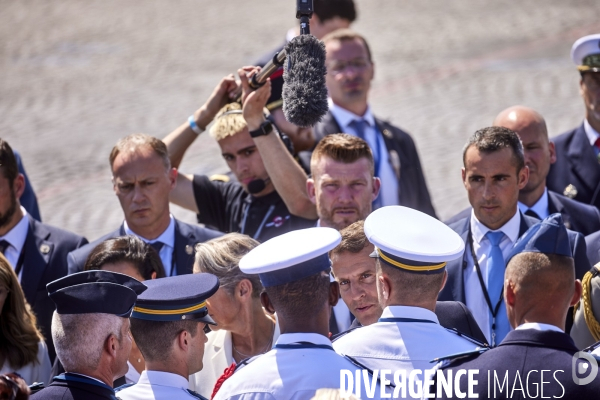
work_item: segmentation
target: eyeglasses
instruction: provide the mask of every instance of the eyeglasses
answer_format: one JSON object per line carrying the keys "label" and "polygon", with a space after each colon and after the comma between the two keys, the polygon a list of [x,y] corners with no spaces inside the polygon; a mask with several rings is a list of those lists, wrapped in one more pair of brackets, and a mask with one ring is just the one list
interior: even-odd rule
{"label": "eyeglasses", "polygon": [[361,57],[360,59],[356,59],[347,61],[334,61],[330,63],[328,67],[328,71],[332,73],[333,75],[337,75],[345,71],[346,69],[351,67],[357,71],[362,72],[366,67],[370,65],[370,61]]}

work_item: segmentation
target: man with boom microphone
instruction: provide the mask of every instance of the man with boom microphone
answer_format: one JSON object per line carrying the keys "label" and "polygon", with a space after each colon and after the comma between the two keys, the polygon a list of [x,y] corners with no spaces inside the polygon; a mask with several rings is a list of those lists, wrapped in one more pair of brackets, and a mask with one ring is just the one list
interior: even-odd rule
{"label": "man with boom microphone", "polygon": [[[317,217],[316,212],[309,200],[305,186],[307,175],[293,160],[291,144],[285,136],[278,133],[275,128],[268,120],[256,126],[247,124],[246,120],[261,121],[264,107],[270,94],[270,81],[252,93],[247,84],[242,99],[243,107],[236,103],[229,103],[236,95],[239,86],[232,74],[221,80],[207,101],[183,124],[172,132],[164,139],[173,167],[178,168],[186,150],[214,119],[210,134],[219,144],[223,157],[237,180],[227,182],[212,180],[206,175],[178,174],[177,184],[170,197],[171,202],[196,212],[200,222],[226,232],[238,232],[248,235],[261,242],[289,231],[313,226]],[[244,83],[258,71],[250,66],[238,71]],[[283,200],[276,191],[279,187],[294,191],[297,196]],[[283,163],[293,164],[295,168],[282,170],[277,167]]]}

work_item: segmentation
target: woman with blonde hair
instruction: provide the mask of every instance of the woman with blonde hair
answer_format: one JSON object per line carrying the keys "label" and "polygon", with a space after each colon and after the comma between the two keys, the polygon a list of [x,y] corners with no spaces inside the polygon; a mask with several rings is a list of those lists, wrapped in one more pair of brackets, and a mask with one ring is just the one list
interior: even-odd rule
{"label": "woman with blonde hair", "polygon": [[7,259],[0,252],[0,374],[16,372],[29,384],[36,382],[49,382],[51,366],[46,344],[42,335],[36,325],[36,318],[26,301],[17,276]]}
{"label": "woman with blonde hair", "polygon": [[260,297],[263,288],[257,275],[247,275],[239,269],[239,260],[260,243],[246,235],[236,233],[231,233],[196,245],[194,273],[211,273],[219,278],[220,286],[217,292],[206,301],[209,314],[218,325],[211,327],[214,331],[207,334],[207,341],[203,358],[203,369],[190,377],[189,388],[210,399],[215,385],[226,369],[234,363],[270,351],[280,333],[274,316],[269,314],[262,308]]}

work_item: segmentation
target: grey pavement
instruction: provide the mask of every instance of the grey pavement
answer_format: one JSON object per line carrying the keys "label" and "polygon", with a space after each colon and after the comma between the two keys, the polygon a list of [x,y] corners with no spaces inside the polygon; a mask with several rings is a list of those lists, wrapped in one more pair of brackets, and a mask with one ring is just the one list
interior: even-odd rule
{"label": "grey pavement", "polygon": [[[288,28],[295,23],[295,0],[263,0],[259,2],[188,0],[64,0],[58,1],[0,0],[0,135],[20,152],[39,198],[43,221],[87,236],[91,240],[115,228],[123,217],[111,185],[107,156],[119,137],[139,131],[163,138],[201,105],[220,78],[281,43]],[[523,103],[538,110],[547,118],[551,137],[576,126],[583,119],[583,106],[578,91],[578,75],[569,58],[570,45],[580,36],[600,32],[600,3],[596,0],[495,1],[457,0],[400,1],[396,0],[358,0],[359,19],[354,27],[369,39],[377,68],[371,101],[375,113],[409,131],[416,141],[438,216],[446,219],[468,204],[460,178],[462,144],[477,129],[489,125],[501,108]],[[180,169],[185,172],[213,174],[227,170],[215,142],[205,133],[189,150]],[[174,207],[175,215],[189,222],[196,221],[193,213]]]}

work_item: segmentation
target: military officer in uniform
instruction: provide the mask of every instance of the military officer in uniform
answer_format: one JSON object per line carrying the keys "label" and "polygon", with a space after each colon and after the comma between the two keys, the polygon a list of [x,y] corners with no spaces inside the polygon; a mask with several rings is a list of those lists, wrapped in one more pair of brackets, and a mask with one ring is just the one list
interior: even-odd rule
{"label": "military officer in uniform", "polygon": [[[478,382],[470,388],[471,397],[503,399],[543,397],[548,398],[579,399],[596,398],[600,392],[600,379],[596,378],[586,383],[585,378],[590,377],[589,373],[580,377],[581,371],[591,370],[589,361],[577,354],[578,350],[570,336],[565,333],[565,322],[569,307],[577,303],[581,294],[581,283],[576,279],[573,259],[568,234],[560,214],[553,214],[541,222],[531,227],[518,241],[508,257],[508,264],[505,273],[504,298],[506,303],[508,318],[514,330],[508,333],[498,347],[488,350],[479,355],[455,357],[443,361],[443,376],[448,377],[453,372],[460,370],[478,371],[474,378]],[[468,386],[467,379],[460,378],[459,387],[448,393],[438,387],[438,398],[452,398]]]}
{"label": "military officer in uniform", "polygon": [[554,191],[581,202],[594,205],[600,209],[600,62],[600,33],[579,38],[573,45],[571,51],[571,57],[580,74],[580,93],[585,103],[585,117],[583,122],[579,127],[553,138],[556,151],[556,162],[551,166],[547,180],[548,189]]}
{"label": "military officer in uniform", "polygon": [[200,273],[158,279],[146,282],[148,289],[137,301],[131,317],[131,332],[146,362],[146,370],[143,371],[137,384],[122,386],[116,390],[119,398],[123,400],[152,399],[205,399],[188,388],[188,376],[201,370],[205,344],[207,340],[206,333],[209,324],[215,325],[206,308],[206,300],[219,289],[219,279],[212,274]]}
{"label": "military officer in uniform", "polygon": [[384,309],[378,322],[350,332],[333,342],[333,347],[338,354],[349,356],[370,370],[405,370],[407,375],[416,368],[422,371],[432,368],[431,360],[442,355],[473,350],[484,345],[440,325],[434,311],[438,294],[446,280],[445,266],[447,261],[460,257],[464,249],[464,243],[458,234],[436,219],[419,211],[401,206],[388,206],[374,211],[365,221],[364,231],[369,241],[375,245],[373,256],[377,257],[376,279],[379,302]]}
{"label": "military officer in uniform", "polygon": [[[281,333],[272,350],[262,355],[240,363],[235,373],[224,382],[213,398],[217,400],[234,399],[268,398],[281,400],[292,399],[311,399],[319,388],[340,388],[340,371],[348,370],[355,374],[357,367],[334,352],[328,336],[328,323],[332,307],[339,299],[339,283],[330,281],[329,272],[331,264],[327,252],[337,246],[341,239],[339,232],[333,228],[316,227],[290,232],[274,238],[251,250],[240,262],[240,269],[246,274],[258,274],[265,290],[261,295],[262,304],[269,312],[277,312]],[[381,392],[378,384],[370,398],[379,398]],[[360,397],[368,398],[363,390]]]}
{"label": "military officer in uniform", "polygon": [[127,371],[127,360],[133,343],[129,335],[129,318],[137,296],[146,289],[145,285],[127,275],[105,271],[86,271],[67,276],[49,283],[47,287],[49,295],[57,307],[52,320],[52,335],[56,348],[57,355],[64,367],[66,372],[55,377],[48,387],[34,394],[30,399],[37,400],[85,400],[116,399],[112,385],[114,380],[124,375]]}

